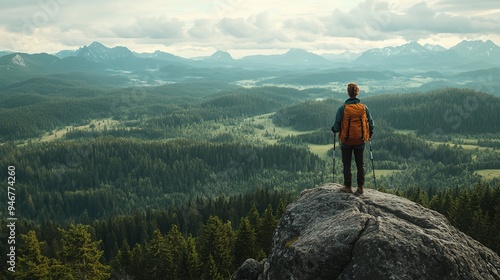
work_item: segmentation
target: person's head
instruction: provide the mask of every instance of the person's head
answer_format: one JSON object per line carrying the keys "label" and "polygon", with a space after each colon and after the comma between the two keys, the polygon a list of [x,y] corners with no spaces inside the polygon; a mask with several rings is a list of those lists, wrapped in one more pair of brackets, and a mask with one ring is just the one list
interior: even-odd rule
{"label": "person's head", "polygon": [[359,93],[359,87],[354,83],[349,83],[347,87],[347,92],[350,98],[351,97],[356,97]]}

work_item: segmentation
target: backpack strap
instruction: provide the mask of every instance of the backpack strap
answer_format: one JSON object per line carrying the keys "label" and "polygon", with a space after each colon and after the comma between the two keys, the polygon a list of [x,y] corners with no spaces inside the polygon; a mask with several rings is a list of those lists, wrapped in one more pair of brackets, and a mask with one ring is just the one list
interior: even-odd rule
{"label": "backpack strap", "polygon": [[349,138],[350,131],[351,117],[351,116],[348,117],[348,121],[347,132],[345,138],[345,142],[348,142]]}
{"label": "backpack strap", "polygon": [[361,127],[362,141],[365,142],[364,131],[364,127],[363,120],[362,116],[359,117],[360,121]]}

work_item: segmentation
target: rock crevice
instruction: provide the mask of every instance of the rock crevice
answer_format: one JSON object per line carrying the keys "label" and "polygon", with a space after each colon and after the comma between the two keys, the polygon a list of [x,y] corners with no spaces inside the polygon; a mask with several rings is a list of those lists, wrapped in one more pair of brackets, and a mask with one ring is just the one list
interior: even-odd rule
{"label": "rock crevice", "polygon": [[[369,223],[373,221],[372,220],[371,218],[367,218],[364,226],[359,233],[357,237],[351,245],[351,256],[350,260],[343,268],[340,274],[339,275],[343,275],[342,274],[347,267],[350,267],[351,263],[353,259],[353,253],[356,243],[361,237],[365,231],[369,226]],[[337,276],[335,277],[338,277],[338,274]]]}

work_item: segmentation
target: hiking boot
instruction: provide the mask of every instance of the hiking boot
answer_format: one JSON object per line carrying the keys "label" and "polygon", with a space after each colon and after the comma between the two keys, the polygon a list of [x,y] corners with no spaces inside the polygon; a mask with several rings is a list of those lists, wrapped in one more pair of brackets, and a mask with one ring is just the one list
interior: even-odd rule
{"label": "hiking boot", "polygon": [[356,194],[362,195],[364,191],[363,187],[358,187],[356,191]]}
{"label": "hiking boot", "polygon": [[343,186],[344,187],[340,188],[340,191],[347,193],[353,193],[352,189],[351,187]]}

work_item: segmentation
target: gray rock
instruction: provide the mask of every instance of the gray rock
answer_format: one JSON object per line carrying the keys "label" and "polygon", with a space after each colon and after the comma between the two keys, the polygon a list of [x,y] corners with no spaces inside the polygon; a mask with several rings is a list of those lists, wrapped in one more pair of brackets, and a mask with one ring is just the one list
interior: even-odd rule
{"label": "gray rock", "polygon": [[237,271],[232,275],[231,279],[244,280],[257,280],[259,279],[259,275],[263,274],[264,270],[264,264],[266,260],[259,262],[253,259],[247,259]]}
{"label": "gray rock", "polygon": [[280,279],[315,279],[443,279],[500,279],[500,257],[494,252],[453,227],[443,215],[403,198],[369,189],[365,189],[365,194],[360,196],[340,192],[338,184],[329,184],[304,191],[298,201],[289,205],[278,226],[274,236],[273,250],[259,279],[275,280]]}

